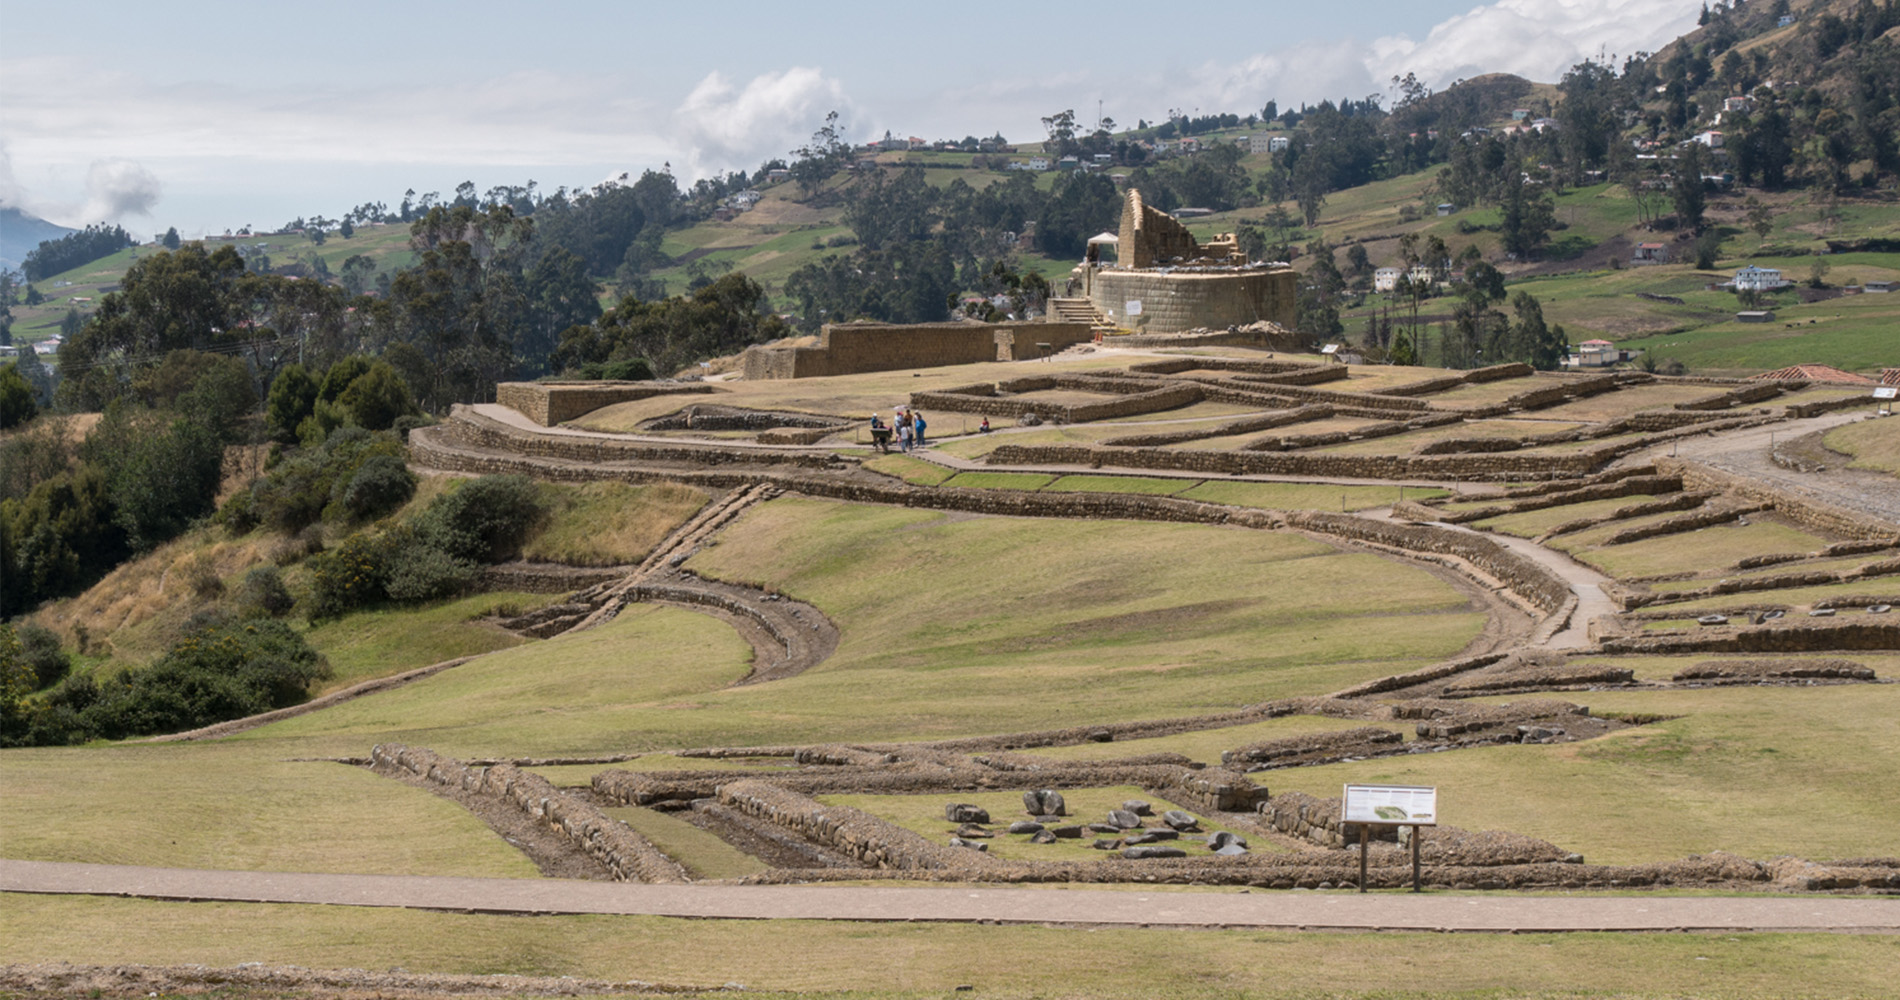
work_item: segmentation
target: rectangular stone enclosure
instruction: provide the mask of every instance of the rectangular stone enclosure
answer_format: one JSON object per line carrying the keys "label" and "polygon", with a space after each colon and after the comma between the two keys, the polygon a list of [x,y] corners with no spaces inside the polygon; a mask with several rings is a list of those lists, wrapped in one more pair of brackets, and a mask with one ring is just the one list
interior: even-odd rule
{"label": "rectangular stone enclosure", "polygon": [[824,326],[817,347],[750,347],[742,357],[744,377],[749,380],[802,378],[1013,360],[1029,360],[1039,356],[1039,344],[1049,344],[1051,353],[1093,338],[1087,323],[1022,322],[999,324],[946,323],[918,324],[886,324],[856,323]]}
{"label": "rectangular stone enclosure", "polygon": [[710,385],[694,383],[599,381],[576,381],[572,382],[509,382],[497,384],[496,402],[522,413],[542,426],[553,426],[608,405],[669,394],[703,394],[713,392]]}

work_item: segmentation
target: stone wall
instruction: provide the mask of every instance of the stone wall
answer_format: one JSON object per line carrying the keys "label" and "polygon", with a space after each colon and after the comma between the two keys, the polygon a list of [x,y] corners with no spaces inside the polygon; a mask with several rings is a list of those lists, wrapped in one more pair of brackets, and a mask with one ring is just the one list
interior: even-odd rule
{"label": "stone wall", "polygon": [[1037,343],[1049,343],[1055,351],[1093,339],[1089,325],[1078,323],[1038,322],[1032,323],[979,324],[965,323],[889,324],[858,323],[824,326],[817,347],[751,347],[740,358],[747,380],[802,378],[1013,360],[1035,356]]}
{"label": "stone wall", "polygon": [[411,774],[438,785],[497,799],[548,825],[605,866],[618,880],[654,883],[688,882],[686,871],[626,825],[605,815],[598,807],[562,792],[541,776],[506,763],[477,769],[424,748],[380,743],[371,749],[370,767],[381,772]]}
{"label": "stone wall", "polygon": [[554,426],[608,405],[662,395],[685,394],[710,394],[714,387],[702,383],[584,381],[570,382],[505,382],[497,384],[496,401],[527,416],[542,426]]}
{"label": "stone wall", "polygon": [[915,833],[849,807],[824,805],[808,797],[759,780],[741,780],[719,786],[718,796],[720,803],[741,813],[785,829],[858,860],[869,867],[881,869],[959,869],[997,863],[989,855],[975,851],[938,845]]}
{"label": "stone wall", "polygon": [[[1118,395],[1096,403],[1066,404],[1001,396],[992,391],[961,392],[956,390],[912,393],[909,401],[915,408],[1017,418],[1033,413],[1043,418],[1065,423],[1080,423],[1157,412],[1191,405],[1202,400],[1202,389],[1190,383],[1162,384],[1157,388],[1144,387],[1146,391]],[[1106,386],[1086,386],[1088,391],[1105,391]],[[1053,388],[1055,380],[1048,380]]]}
{"label": "stone wall", "polygon": [[418,436],[425,442],[440,439],[478,448],[502,450],[529,457],[543,457],[590,463],[617,462],[690,463],[712,465],[735,463],[753,463],[824,468],[836,460],[829,452],[815,451],[794,452],[778,448],[750,447],[736,442],[721,444],[681,442],[673,445],[603,436],[531,432],[491,419],[459,403],[452,408],[449,421],[411,432],[412,449]]}
{"label": "stone wall", "polygon": [[1059,464],[1243,475],[1250,474],[1473,481],[1520,481],[1549,478],[1568,478],[1588,474],[1618,453],[1612,448],[1553,455],[1491,454],[1414,456],[1318,454],[1297,452],[1174,451],[1165,449],[1070,445],[1031,446],[1002,445],[985,458],[990,464]]}
{"label": "stone wall", "polygon": [[1740,629],[1700,629],[1694,632],[1640,634],[1603,638],[1598,648],[1605,653],[1658,654],[1694,652],[1747,653],[1849,650],[1900,650],[1900,623],[1876,623],[1869,621],[1822,619]]}
{"label": "stone wall", "polygon": [[1716,468],[1684,459],[1662,458],[1655,463],[1659,471],[1680,476],[1686,488],[1736,494],[1751,500],[1772,504],[1776,512],[1807,527],[1853,539],[1882,540],[1900,538],[1893,525],[1869,515],[1787,493],[1759,480],[1732,474]]}
{"label": "stone wall", "polygon": [[[1141,333],[1166,333],[1202,329],[1217,330],[1266,322],[1291,330],[1296,321],[1297,274],[1291,268],[1253,266],[1200,269],[1148,270],[1099,269],[1092,274],[1089,299],[1118,325]],[[1126,316],[1126,302],[1140,300],[1142,312],[1135,316]]]}

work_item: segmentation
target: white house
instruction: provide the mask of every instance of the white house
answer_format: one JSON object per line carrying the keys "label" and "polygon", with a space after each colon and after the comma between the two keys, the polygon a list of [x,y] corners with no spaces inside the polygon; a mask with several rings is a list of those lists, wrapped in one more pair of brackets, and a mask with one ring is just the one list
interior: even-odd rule
{"label": "white house", "polygon": [[1608,367],[1621,360],[1621,354],[1610,341],[1594,339],[1580,343],[1575,363],[1577,367]]}
{"label": "white house", "polygon": [[1045,157],[1031,157],[1027,162],[1027,169],[1035,171],[1046,171],[1050,169],[1050,161]]}
{"label": "white house", "polygon": [[1723,105],[1723,112],[1750,112],[1753,108],[1753,102],[1752,98],[1744,95],[1725,98]]}
{"label": "white house", "polygon": [[1398,279],[1402,272],[1400,268],[1394,267],[1385,267],[1375,270],[1374,275],[1373,287],[1376,292],[1390,292],[1395,290]]}
{"label": "white house", "polygon": [[1712,149],[1719,149],[1724,147],[1724,136],[1722,132],[1710,130],[1695,134],[1693,141]]}
{"label": "white house", "polygon": [[1275,152],[1283,151],[1289,148],[1290,144],[1290,137],[1286,136],[1274,136],[1269,138],[1268,143],[1268,152]]}
{"label": "white house", "polygon": [[1735,290],[1772,291],[1782,288],[1789,284],[1778,269],[1756,267],[1751,265],[1740,269],[1736,273],[1731,285]]}

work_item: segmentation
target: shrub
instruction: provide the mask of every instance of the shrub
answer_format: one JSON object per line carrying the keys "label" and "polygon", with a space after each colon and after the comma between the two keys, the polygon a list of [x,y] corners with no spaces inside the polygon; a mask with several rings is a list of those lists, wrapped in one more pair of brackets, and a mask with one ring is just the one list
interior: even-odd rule
{"label": "shrub", "polygon": [[320,402],[336,402],[356,379],[370,370],[371,362],[368,358],[358,355],[352,355],[344,358],[331,366],[326,372],[321,382],[317,397]]}
{"label": "shrub", "polygon": [[630,358],[601,362],[591,362],[581,365],[577,372],[582,379],[596,380],[639,381],[653,380],[654,375],[649,362],[643,358]]}
{"label": "shrub", "polygon": [[260,522],[254,492],[250,489],[241,489],[234,493],[219,510],[213,519],[224,526],[231,535],[240,536],[248,533],[256,528]]}
{"label": "shrub", "polygon": [[224,584],[216,572],[212,560],[203,552],[188,556],[173,565],[170,572],[200,600],[209,600],[224,594]]}
{"label": "shrub", "polygon": [[280,621],[263,620],[246,622],[212,621],[194,628],[147,668],[127,672],[100,685],[97,699],[76,714],[91,735],[110,738],[185,730],[294,704],[306,697],[309,683],[327,675],[327,666],[296,632]]}
{"label": "shrub", "polygon": [[348,537],[336,547],[309,559],[310,585],[307,612],[312,621],[335,618],[361,607],[380,601],[386,596],[387,567],[385,563],[386,547],[381,538],[357,533]]}
{"label": "shrub", "polygon": [[402,440],[407,441],[410,433],[414,428],[432,426],[436,422],[428,415],[405,415],[397,419],[392,425],[391,430],[398,434]]}
{"label": "shrub", "polygon": [[363,374],[354,379],[336,400],[337,404],[357,426],[370,430],[388,430],[397,419],[415,411],[408,385],[388,362],[377,361]]}
{"label": "shrub", "polygon": [[289,612],[294,605],[294,600],[283,582],[281,572],[274,566],[259,566],[251,569],[243,580],[236,596],[236,606],[239,615],[244,618],[267,617],[280,617]]}
{"label": "shrub", "polygon": [[437,497],[416,520],[416,534],[426,543],[459,558],[486,563],[499,562],[514,556],[528,536],[538,527],[545,513],[535,484],[523,476],[486,476],[465,482],[458,487]]}
{"label": "shrub", "polygon": [[319,388],[317,382],[301,364],[290,364],[280,371],[271,384],[266,405],[266,417],[267,431],[272,440],[287,444],[297,442],[299,425],[312,414]]}
{"label": "shrub", "polygon": [[32,386],[18,371],[16,365],[8,365],[0,369],[0,429],[7,429],[30,421],[37,415],[38,409]]}
{"label": "shrub", "polygon": [[388,556],[386,563],[386,594],[392,600],[403,602],[423,601],[459,595],[472,587],[480,570],[473,560],[455,555],[409,530],[399,530],[385,534]]}
{"label": "shrub", "polygon": [[64,679],[71,671],[71,659],[63,650],[57,635],[49,629],[32,622],[24,622],[14,629],[20,643],[22,660],[32,673],[36,690],[49,687]]}
{"label": "shrub", "polygon": [[270,557],[273,564],[280,567],[296,564],[311,556],[322,553],[325,549],[322,528],[312,524],[278,543],[273,549]]}
{"label": "shrub", "polygon": [[401,458],[392,455],[378,454],[367,458],[347,481],[339,480],[341,506],[355,519],[368,519],[383,515],[398,508],[414,495],[417,480]]}

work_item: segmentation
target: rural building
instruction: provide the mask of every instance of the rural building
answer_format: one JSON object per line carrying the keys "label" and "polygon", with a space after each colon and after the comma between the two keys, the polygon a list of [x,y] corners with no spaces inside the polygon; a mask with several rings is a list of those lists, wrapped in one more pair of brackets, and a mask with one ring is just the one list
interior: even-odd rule
{"label": "rural building", "polygon": [[1900,283],[1892,280],[1875,280],[1862,283],[1862,290],[1867,293],[1890,293],[1900,287]]}
{"label": "rural building", "polygon": [[1721,131],[1709,130],[1694,135],[1693,141],[1712,149],[1721,149],[1724,145],[1724,135]]}
{"label": "rural building", "polygon": [[1732,96],[1724,99],[1723,112],[1749,112],[1753,110],[1753,98],[1746,96]]}
{"label": "rural building", "polygon": [[1744,310],[1736,313],[1736,321],[1744,323],[1764,323],[1771,322],[1775,319],[1775,315],[1772,311],[1762,310]]}
{"label": "rural building", "polygon": [[1630,261],[1631,265],[1659,264],[1668,262],[1667,244],[1655,242],[1639,243],[1634,249]]}
{"label": "rural building", "polygon": [[1612,342],[1600,339],[1586,340],[1580,345],[1577,353],[1567,360],[1575,367],[1609,367],[1624,359],[1624,353],[1618,350]]}
{"label": "rural building", "polygon": [[1395,290],[1399,277],[1403,273],[1400,268],[1392,267],[1384,267],[1375,270],[1373,287],[1376,292],[1391,292]]}
{"label": "rural building", "polygon": [[1789,284],[1778,269],[1756,267],[1751,265],[1738,270],[1732,280],[1731,285],[1735,290],[1772,291],[1777,290]]}

